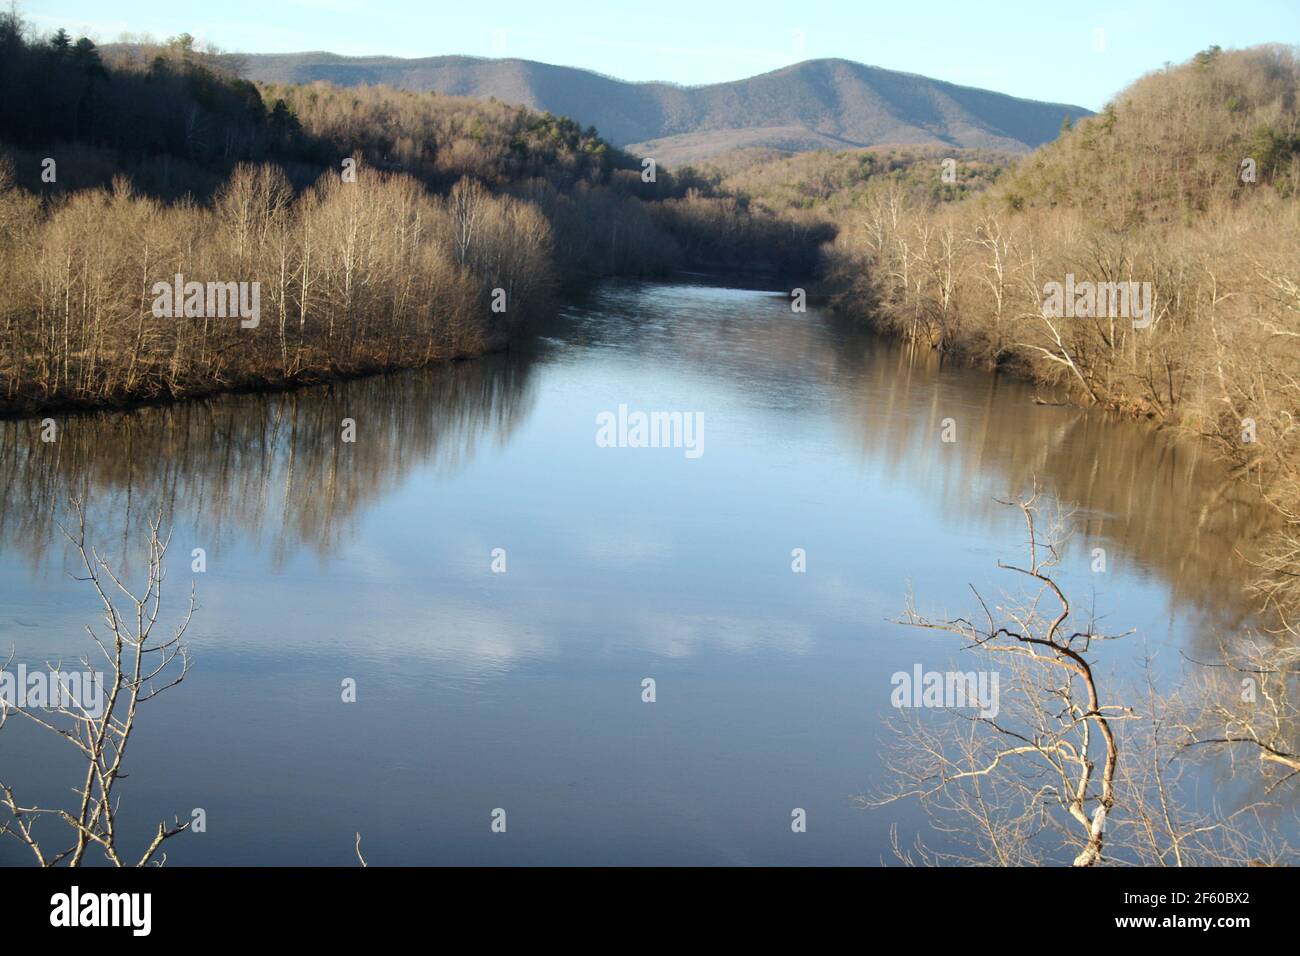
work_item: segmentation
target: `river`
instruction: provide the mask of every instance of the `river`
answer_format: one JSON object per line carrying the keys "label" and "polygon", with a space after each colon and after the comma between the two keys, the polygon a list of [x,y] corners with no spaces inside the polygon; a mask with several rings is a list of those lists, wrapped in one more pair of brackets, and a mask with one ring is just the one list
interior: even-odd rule
{"label": "river", "polygon": [[[972,608],[971,584],[990,592],[1015,585],[996,564],[1023,555],[1022,517],[994,500],[1038,486],[1075,512],[1061,577],[1112,629],[1136,632],[1095,655],[1103,680],[1131,678],[1147,652],[1168,675],[1182,652],[1212,655],[1216,640],[1248,625],[1244,560],[1268,522],[1202,450],[1137,424],[1033,401],[1034,388],[880,341],[815,307],[792,313],[786,291],[717,287],[704,282],[607,284],[575,302],[509,355],[273,395],[243,395],[135,412],[58,417],[58,441],[41,442],[39,420],[0,423],[0,644],[28,663],[86,653],[84,626],[101,620],[94,592],[70,577],[75,557],[53,529],[71,494],[83,496],[94,542],[139,576],[132,535],[159,506],[173,532],[165,606],[177,613],[193,579],[200,606],[189,634],[194,667],[183,684],[143,706],[122,791],[123,825],[138,843],[157,821],[203,808],[207,828],[168,843],[170,864],[353,864],[356,831],[372,864],[565,863],[728,864],[872,864],[889,860],[889,826],[910,834],[920,821],[913,806],[865,809],[853,798],[881,787],[892,673],[962,665],[956,642],[896,625],[911,590],[919,606],[963,614]],[[0,735],[0,776],[35,799],[58,800],[77,766],[56,740],[11,723]],[[702,424],[698,456],[683,448],[599,447],[596,418],[619,409],[683,412]],[[16,841],[0,841],[0,862],[28,862]],[[806,833],[791,832],[792,809],[806,811]],[[491,830],[496,809],[506,811],[506,833]],[[191,574],[194,550],[202,548],[207,569]],[[342,441],[344,418],[355,422],[355,442]],[[1105,549],[1106,571],[1093,571],[1095,548]]]}

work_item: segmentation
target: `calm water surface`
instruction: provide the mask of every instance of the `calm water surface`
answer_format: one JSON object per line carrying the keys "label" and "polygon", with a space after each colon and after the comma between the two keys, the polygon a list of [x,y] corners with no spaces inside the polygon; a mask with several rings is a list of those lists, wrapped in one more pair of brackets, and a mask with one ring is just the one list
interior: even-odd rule
{"label": "calm water surface", "polygon": [[[43,446],[36,421],[0,425],[0,644],[28,662],[85,653],[84,624],[99,621],[94,594],[66,574],[76,566],[51,526],[71,492],[85,496],[96,544],[138,567],[126,535],[161,505],[174,532],[167,587],[176,610],[194,578],[201,605],[190,634],[195,668],[182,686],[144,708],[123,791],[123,825],[142,835],[160,819],[204,807],[209,829],[169,843],[171,864],[352,864],[355,830],[371,863],[863,864],[889,858],[889,825],[916,828],[914,809],[862,810],[852,798],[878,788],[892,672],[962,664],[952,641],[893,625],[911,587],[921,607],[958,614],[970,608],[968,581],[990,592],[1015,585],[995,565],[1021,556],[1022,519],[993,500],[1038,484],[1078,511],[1064,578],[1112,629],[1138,632],[1098,659],[1109,680],[1132,679],[1144,651],[1165,662],[1212,645],[1247,621],[1235,595],[1263,521],[1208,459],[1143,427],[1031,402],[1032,390],[976,371],[947,369],[843,326],[824,313],[791,314],[786,294],[689,284],[610,284],[564,313],[531,346],[502,357],[275,396],[246,396],[133,414],[63,418],[61,441]],[[597,448],[596,414],[618,408],[702,412],[704,451]],[[56,741],[10,725],[0,736],[0,777],[52,801],[74,779]],[[1089,573],[1092,548],[1107,549],[1108,573]],[[791,833],[791,808],[807,809],[808,833]],[[206,549],[207,573],[190,574],[190,552]],[[807,573],[791,573],[791,549],[806,549]],[[356,444],[338,441],[343,418],[356,420]],[[15,843],[3,842],[0,862],[26,862]],[[507,810],[507,834],[490,832],[490,813]],[[490,572],[494,548],[506,549],[507,573]],[[356,679],[358,702],[341,702],[343,679]],[[956,421],[957,442],[939,441],[944,418]],[[657,703],[641,702],[645,677],[657,681]]]}

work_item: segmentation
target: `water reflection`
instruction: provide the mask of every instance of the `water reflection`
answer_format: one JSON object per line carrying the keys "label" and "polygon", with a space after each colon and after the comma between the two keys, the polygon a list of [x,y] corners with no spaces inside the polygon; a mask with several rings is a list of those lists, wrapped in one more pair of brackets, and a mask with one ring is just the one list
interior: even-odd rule
{"label": "water reflection", "polygon": [[[763,409],[833,415],[856,455],[885,469],[893,482],[920,490],[937,503],[947,521],[991,525],[1005,520],[1005,509],[997,501],[1039,485],[1072,511],[1079,543],[1108,549],[1108,559],[1160,576],[1171,588],[1170,605],[1186,605],[1217,617],[1217,632],[1242,627],[1252,613],[1245,587],[1254,574],[1250,563],[1277,519],[1251,490],[1229,476],[1202,443],[1098,412],[1036,403],[1037,389],[1007,378],[943,363],[933,351],[896,345],[821,315],[786,314],[783,293],[729,291],[715,321],[701,321],[700,301],[710,293],[682,285],[647,298],[636,288],[615,288],[596,303],[584,340],[589,346],[645,355],[690,369],[703,380],[727,382]],[[959,439],[950,445],[938,441],[944,418],[956,420]],[[736,295],[749,297],[749,308],[735,309]],[[618,325],[603,320],[610,312],[626,319]],[[799,428],[799,416],[790,417],[787,428]]]}
{"label": "water reflection", "polygon": [[[301,547],[328,558],[367,510],[404,481],[415,466],[451,474],[464,466],[484,442],[506,443],[530,404],[529,359],[495,357],[427,371],[380,376],[280,394],[232,396],[163,408],[59,418],[59,441],[42,443],[39,420],[0,422],[0,542],[25,551],[34,565],[43,562],[55,538],[53,524],[72,496],[87,502],[88,524],[102,536],[127,535],[145,516],[161,509],[168,524],[190,520],[193,534],[217,545],[235,534],[268,547],[279,565]],[[364,437],[364,452],[341,440],[343,420],[351,418]]]}
{"label": "water reflection", "polygon": [[[872,863],[888,856],[888,821],[856,813],[849,797],[871,789],[893,670],[946,665],[952,648],[903,640],[888,620],[900,612],[908,578],[927,603],[966,608],[966,583],[997,581],[996,560],[1019,554],[1019,519],[993,502],[1035,481],[1078,510],[1078,550],[1106,547],[1110,574],[1074,578],[1122,630],[1134,625],[1181,648],[1241,626],[1247,555],[1268,521],[1202,452],[1141,426],[1032,402],[1030,389],[879,342],[816,311],[792,314],[786,293],[689,285],[606,285],[544,326],[531,346],[487,360],[288,393],[60,420],[60,441],[41,444],[39,422],[0,423],[0,638],[27,660],[72,651],[95,603],[60,574],[68,562],[50,524],[71,493],[86,499],[96,537],[122,540],[159,506],[179,535],[176,572],[187,581],[189,547],[209,548],[195,628],[198,662],[182,693],[159,703],[162,719],[191,738],[180,751],[145,737],[133,749],[140,825],[195,805],[224,821],[223,838],[177,845],[177,863],[351,863],[353,833],[363,827],[373,860],[397,862]],[[700,410],[706,421],[704,457],[596,448],[594,416],[623,402],[642,409]],[[43,755],[4,732],[0,755],[46,777]],[[508,805],[520,836],[485,844],[487,809]],[[804,806],[818,822],[793,848],[787,838],[790,806]],[[339,706],[340,677],[357,678],[362,704]],[[488,554],[498,545],[509,551],[509,573],[491,574]],[[809,574],[790,574],[791,547],[808,549]],[[643,677],[659,679],[660,704],[640,703]],[[940,421],[957,420],[957,443],[939,442]],[[356,421],[356,444],[339,441],[343,418]]]}
{"label": "water reflection", "polygon": [[[1238,627],[1249,613],[1243,588],[1257,544],[1271,527],[1271,516],[1196,443],[1078,409],[1036,405],[1028,387],[976,371],[943,367],[933,353],[888,344],[817,313],[793,316],[776,293],[680,285],[614,284],[572,309],[531,348],[445,368],[377,377],[281,394],[234,396],[164,408],[59,418],[60,441],[43,444],[38,420],[0,422],[0,541],[40,565],[55,538],[52,523],[71,495],[88,501],[90,524],[104,535],[123,534],[160,507],[169,523],[190,518],[195,535],[219,543],[236,534],[269,549],[278,566],[303,547],[328,560],[365,512],[420,468],[453,475],[484,445],[504,446],[535,404],[534,369],[539,360],[563,364],[622,357],[722,385],[766,413],[765,425],[798,429],[804,416],[830,413],[855,454],[882,466],[895,482],[926,490],[953,522],[1000,520],[996,498],[1021,492],[1036,481],[1077,511],[1076,525],[1085,538],[1167,581],[1174,601],[1222,615],[1224,628]],[[592,545],[613,560],[634,558],[637,548],[656,545],[623,538]],[[341,422],[353,418],[366,439],[361,447],[340,442]],[[957,420],[960,440],[948,445],[937,440],[943,418]]]}
{"label": "water reflection", "polygon": [[[929,484],[948,513],[969,520],[989,520],[1004,510],[995,499],[1028,491],[1036,482],[1074,512],[1073,524],[1082,544],[1107,548],[1108,560],[1159,575],[1171,589],[1170,602],[1219,616],[1218,630],[1239,628],[1250,616],[1251,604],[1244,585],[1253,577],[1250,561],[1277,520],[1242,483],[1231,478],[1200,443],[1143,425],[1073,408],[1037,405],[1029,387],[975,371],[943,368],[932,353],[884,346],[877,341],[858,339],[855,357],[838,365],[834,375],[862,399],[851,429],[861,454],[886,459],[899,480]],[[936,442],[943,418],[952,416],[968,428],[953,445]],[[882,416],[893,426],[881,429]]]}

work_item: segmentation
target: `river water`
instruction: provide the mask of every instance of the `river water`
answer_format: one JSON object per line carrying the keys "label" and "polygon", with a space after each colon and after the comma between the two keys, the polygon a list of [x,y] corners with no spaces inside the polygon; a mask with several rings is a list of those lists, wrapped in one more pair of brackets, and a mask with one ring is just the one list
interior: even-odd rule
{"label": "river water", "polygon": [[[38,421],[0,424],[0,644],[20,661],[70,660],[90,648],[82,626],[101,620],[94,592],[69,576],[76,559],[54,530],[71,494],[84,497],[93,542],[138,578],[137,532],[156,508],[173,532],[164,605],[174,615],[194,580],[200,606],[189,634],[194,667],[184,683],[143,707],[122,790],[122,825],[132,846],[161,819],[203,808],[207,828],[169,843],[171,864],[353,864],[356,831],[370,863],[872,864],[888,860],[891,824],[907,837],[920,823],[914,806],[865,809],[853,799],[881,788],[892,673],[962,665],[956,642],[894,624],[907,602],[953,614],[971,611],[972,593],[1016,586],[996,564],[1023,556],[1022,517],[994,500],[1037,485],[1074,512],[1062,578],[1112,629],[1136,632],[1096,656],[1103,679],[1129,679],[1147,653],[1166,674],[1181,651],[1211,655],[1216,641],[1249,622],[1240,598],[1248,554],[1266,522],[1203,452],[1144,427],[1032,401],[1035,389],[978,371],[949,368],[853,329],[816,308],[793,314],[786,293],[699,283],[605,285],[568,308],[510,355],[277,395],[243,396],[124,414],[59,417],[58,441],[42,443]],[[57,740],[11,723],[0,734],[0,777],[34,799],[57,801],[75,779],[76,764]],[[597,417],[618,410],[679,411],[702,423],[697,450],[598,446]],[[15,841],[3,841],[0,862],[28,862]],[[793,809],[805,810],[807,832],[791,832]],[[491,830],[496,809],[505,810],[506,833]],[[1105,549],[1106,571],[1094,572],[1094,548]],[[355,422],[355,442],[342,441],[344,418]],[[199,547],[207,570],[191,573]]]}

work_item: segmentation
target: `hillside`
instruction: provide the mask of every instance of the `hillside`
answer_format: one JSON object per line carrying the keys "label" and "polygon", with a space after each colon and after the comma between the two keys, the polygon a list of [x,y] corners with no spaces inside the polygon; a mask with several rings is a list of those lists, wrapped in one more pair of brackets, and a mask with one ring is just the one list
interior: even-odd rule
{"label": "hillside", "polygon": [[[770,149],[739,150],[712,158],[695,170],[697,176],[716,190],[731,195],[742,196],[765,209],[785,216],[802,210],[821,216],[839,216],[866,202],[884,186],[898,185],[913,199],[938,203],[957,201],[991,186],[1019,159],[1016,155],[998,151],[955,149],[932,146],[878,147],[844,151],[820,151],[792,154]],[[953,162],[951,181],[944,181],[943,163]]]}
{"label": "hillside", "polygon": [[548,309],[558,286],[577,287],[598,276],[661,274],[676,268],[754,269],[807,275],[834,230],[825,223],[794,224],[690,178],[665,173],[645,182],[639,162],[569,119],[502,103],[374,86],[255,84],[237,75],[229,58],[198,49],[189,33],[155,44],[101,50],[86,37],[32,35],[17,15],[0,13],[0,86],[11,94],[0,102],[0,414],[58,407],[123,406],[244,388],[276,388],[481,354],[508,342],[528,315]]}
{"label": "hillside", "polygon": [[789,152],[850,149],[883,144],[937,145],[1025,152],[1056,137],[1066,115],[1078,119],[1092,114],[1081,107],[1032,101],[837,59],[812,60],[743,80],[693,87],[659,83],[631,83],[583,70],[518,59],[489,59],[455,56],[406,59],[391,57],[344,57],[327,53],[251,54],[243,57],[246,77],[261,82],[302,84],[322,80],[341,85],[377,84],[485,99],[492,98],[567,117],[597,128],[611,143],[671,165],[695,162],[733,149],[767,147]]}
{"label": "hillside", "polygon": [[[955,203],[933,204],[886,179],[856,199],[828,256],[828,277],[838,307],[879,329],[990,365],[1012,368],[1083,403],[1118,410],[1209,441],[1239,474],[1257,486],[1288,522],[1265,566],[1279,576],[1262,587],[1283,604],[1300,599],[1300,400],[1300,359],[1293,343],[1300,337],[1300,70],[1300,49],[1275,44],[1231,51],[1212,46],[1181,65],[1151,72],[1118,95],[1103,111],[1003,172],[991,186]],[[1047,286],[1078,281],[1078,312],[1054,309]],[[1124,290],[1132,302],[1087,298],[1094,283]]]}

